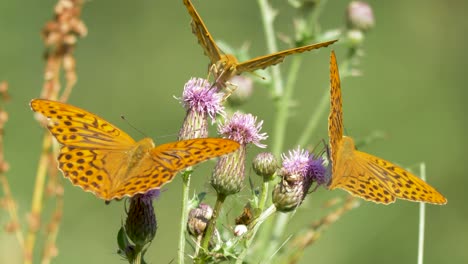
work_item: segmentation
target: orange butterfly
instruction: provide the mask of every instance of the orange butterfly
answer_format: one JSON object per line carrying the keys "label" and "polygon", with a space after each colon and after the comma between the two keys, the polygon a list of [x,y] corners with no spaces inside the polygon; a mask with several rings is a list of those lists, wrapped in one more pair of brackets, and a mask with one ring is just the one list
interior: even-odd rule
{"label": "orange butterfly", "polygon": [[337,41],[335,40],[294,48],[263,56],[257,57],[241,63],[239,63],[236,57],[231,54],[223,54],[215,42],[190,0],[182,0],[192,18],[191,24],[193,33],[197,36],[199,43],[203,48],[205,54],[210,58],[212,67],[210,69],[213,73],[215,78],[216,84],[222,87],[226,87],[226,84],[233,76],[238,75],[244,72],[251,72],[271,66],[282,62],[286,56],[325,47]]}
{"label": "orange butterfly", "polygon": [[33,111],[42,114],[49,119],[48,129],[62,146],[58,158],[59,167],[65,176],[74,184],[104,200],[120,199],[125,196],[131,197],[137,194],[159,188],[172,180],[178,171],[206,160],[232,152],[239,148],[240,144],[232,140],[217,138],[202,138],[178,141],[156,146],[151,138],[145,138],[137,142],[123,131],[100,117],[80,108],[67,104],[54,101],[39,99],[33,99],[30,104]]}
{"label": "orange butterfly", "polygon": [[332,50],[330,61],[330,84],[331,82],[330,99],[331,105],[328,123],[329,139],[332,172],[330,181],[327,186],[331,190],[338,188],[343,189],[354,195],[369,201],[386,204],[392,203],[398,198],[413,201],[417,201],[438,204],[447,204],[446,198],[434,188],[416,176],[402,168],[390,162],[363,152],[356,150],[354,142],[351,137],[343,136],[343,120],[341,90],[338,68],[334,52]]}

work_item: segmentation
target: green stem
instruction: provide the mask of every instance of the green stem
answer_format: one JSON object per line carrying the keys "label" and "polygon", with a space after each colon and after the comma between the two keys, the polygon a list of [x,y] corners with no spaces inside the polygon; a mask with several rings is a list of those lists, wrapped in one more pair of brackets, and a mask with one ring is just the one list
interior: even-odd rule
{"label": "green stem", "polygon": [[[288,81],[286,85],[284,94],[278,103],[278,110],[275,124],[274,137],[273,152],[275,156],[280,156],[281,151],[283,147],[285,136],[286,127],[287,127],[288,112],[295,84],[302,60],[299,56],[295,56],[297,57],[292,58],[291,67],[288,74]],[[263,248],[269,246],[271,242],[271,238],[272,230],[273,226],[271,221],[267,221],[263,227],[263,231],[260,236],[260,240],[263,244]]]}
{"label": "green stem", "polygon": [[182,176],[183,182],[183,186],[182,195],[183,193],[182,202],[181,217],[179,231],[178,255],[178,264],[184,264],[185,254],[185,236],[187,221],[188,213],[189,207],[188,209],[189,199],[190,182],[191,176],[191,169],[184,171]]}
{"label": "green stem", "polygon": [[142,254],[143,248],[137,245],[136,246],[135,250],[136,254],[136,255],[132,262],[132,264],[141,264],[142,256]]}
{"label": "green stem", "polygon": [[320,32],[317,32],[317,28],[319,24],[318,19],[319,21],[320,15],[321,15],[323,10],[326,5],[328,0],[320,0],[314,11],[311,15],[309,20],[308,21],[308,28],[312,31],[313,37],[317,37],[315,36]]}
{"label": "green stem", "polygon": [[206,255],[208,251],[208,246],[216,226],[217,219],[219,215],[223,204],[226,198],[226,195],[218,193],[217,198],[214,209],[212,218],[210,220],[207,228],[201,243],[201,248],[200,255],[197,260],[196,263],[201,264],[205,263]]}
{"label": "green stem", "polygon": [[[280,244],[280,240],[285,229],[285,227],[288,221],[288,214],[280,214],[276,217],[276,221],[273,230],[270,228],[268,233],[271,234],[269,241],[267,250],[265,250],[265,257],[270,256],[275,252]],[[306,130],[311,128],[311,131],[306,131],[300,138],[300,145],[305,145],[311,135],[315,129],[318,121],[324,113],[327,105],[328,99],[328,90],[326,94],[322,97],[317,110],[309,121]],[[351,75],[351,71],[349,69],[349,60],[345,60],[340,66],[344,70],[341,77],[341,80]]]}
{"label": "green stem", "polygon": [[[273,24],[276,14],[269,4],[267,0],[258,0],[265,36],[267,44],[267,49],[269,53],[274,53],[278,50],[275,36]],[[274,98],[280,98],[283,93],[283,83],[281,75],[280,68],[278,67],[271,67],[271,74],[274,93]]]}
{"label": "green stem", "polygon": [[[271,234],[269,241],[268,246],[264,252],[265,252],[264,258],[272,255],[277,249],[280,244],[280,240],[282,236],[289,218],[289,214],[278,214],[275,220],[274,227],[273,229],[270,222],[266,224],[265,229],[269,231],[264,233]],[[312,116],[306,128],[310,130],[305,132],[300,138],[300,145],[304,145],[308,140],[310,136],[317,126],[318,122],[325,112],[327,106],[328,98],[328,91],[321,99],[317,111]],[[288,102],[291,100],[293,87],[296,81],[297,74],[300,68],[301,60],[299,57],[295,57],[292,63],[290,71],[288,77],[288,82],[286,86],[285,93],[284,97],[287,98]],[[349,71],[345,71],[344,76],[348,76]],[[342,64],[348,66],[348,61],[346,61]]]}
{"label": "green stem", "polygon": [[262,212],[266,204],[266,201],[268,197],[269,182],[271,181],[265,181],[264,179],[260,196],[259,206],[258,207]]}
{"label": "green stem", "polygon": [[[282,95],[284,91],[282,78],[280,68],[273,66],[271,69],[271,76],[273,88],[273,97],[275,100],[277,109],[275,126],[272,133],[273,137],[272,147],[272,151],[275,156],[279,156],[283,144],[284,138],[283,138],[286,119],[287,115],[281,113],[287,111],[287,107],[280,107],[286,103]],[[273,24],[275,16],[274,12],[269,4],[267,0],[257,0],[259,6],[268,52],[273,53],[278,51]],[[269,229],[271,229],[271,225],[270,221],[265,223],[266,230],[260,234],[259,243],[260,241],[260,248],[265,247],[268,242],[269,236]],[[269,183],[264,183],[262,190],[261,197],[264,201],[259,204],[265,206],[268,195]]]}
{"label": "green stem", "polygon": [[273,230],[271,230],[270,235],[270,239],[268,245],[268,246],[264,252],[263,260],[264,259],[269,259],[277,250],[280,244],[280,240],[282,236],[289,218],[289,214],[285,213],[281,214],[278,214],[275,219],[275,222]]}
{"label": "green stem", "polygon": [[242,264],[250,248],[251,243],[252,243],[256,233],[263,222],[276,211],[276,206],[272,205],[267,209],[256,219],[249,225],[249,233],[246,234],[246,241],[245,245],[242,249],[242,251],[239,255],[236,261],[236,264]]}
{"label": "green stem", "polygon": [[327,90],[322,96],[314,111],[312,111],[312,115],[308,122],[299,139],[297,145],[304,146],[308,143],[309,140],[311,135],[315,132],[319,122],[321,120],[325,113],[329,104],[329,91]]}
{"label": "green stem", "polygon": [[280,155],[283,148],[285,137],[289,112],[295,84],[297,79],[298,72],[302,61],[301,57],[297,56],[292,58],[291,66],[289,72],[287,80],[288,80],[283,95],[277,104],[277,109],[275,125],[273,133],[274,144],[273,145],[273,154],[278,157]]}
{"label": "green stem", "polygon": [[[297,145],[303,146],[307,145],[310,138],[315,132],[319,122],[325,114],[329,103],[329,93],[328,88],[320,99],[320,100],[308,121],[305,128],[298,141]],[[351,76],[351,72],[349,68],[350,67],[350,63],[349,59],[347,59],[340,64],[339,69],[344,69],[340,71],[340,76],[341,82],[348,77]]]}

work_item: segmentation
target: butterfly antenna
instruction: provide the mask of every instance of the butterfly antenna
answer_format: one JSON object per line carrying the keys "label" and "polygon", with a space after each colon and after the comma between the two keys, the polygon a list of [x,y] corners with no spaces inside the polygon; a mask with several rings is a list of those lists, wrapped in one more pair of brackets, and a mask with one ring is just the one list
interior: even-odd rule
{"label": "butterfly antenna", "polygon": [[247,72],[250,74],[265,81],[266,81],[266,77],[263,76],[255,72]]}
{"label": "butterfly antenna", "polygon": [[126,121],[128,125],[141,134],[145,137],[149,137],[147,135],[137,128],[129,121],[126,119],[124,115],[122,115],[120,116],[122,120]]}
{"label": "butterfly antenna", "polygon": [[324,147],[324,153],[326,152],[328,160],[330,160],[331,155],[330,152],[329,146],[325,141],[323,138],[322,140]]}

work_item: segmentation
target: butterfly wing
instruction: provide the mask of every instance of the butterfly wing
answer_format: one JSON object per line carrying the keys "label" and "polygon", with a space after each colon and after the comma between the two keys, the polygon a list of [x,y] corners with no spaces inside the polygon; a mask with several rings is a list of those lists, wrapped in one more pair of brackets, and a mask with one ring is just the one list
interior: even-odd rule
{"label": "butterfly wing", "polygon": [[63,172],[64,176],[70,180],[73,185],[81,187],[85,191],[91,192],[100,198],[108,201],[114,198],[112,187],[115,182],[120,182],[119,178],[126,170],[130,161],[130,156],[126,152],[117,150],[87,149],[72,148],[63,146],[58,157],[59,169]]}
{"label": "butterfly wing", "polygon": [[387,204],[394,202],[396,198],[406,199],[413,201],[420,201],[437,204],[446,204],[446,199],[439,192],[416,176],[403,169],[389,162],[363,152],[357,151],[352,139],[348,137],[343,137],[343,120],[341,90],[338,68],[334,52],[332,50],[330,61],[330,76],[331,90],[330,99],[331,103],[329,119],[329,136],[330,152],[332,168],[332,175],[328,187],[330,189],[341,188],[354,195],[373,202]]}
{"label": "butterfly wing", "polygon": [[390,192],[389,192],[385,182],[382,182],[380,177],[376,177],[376,170],[363,157],[358,154],[359,152],[354,150],[354,145],[352,139],[347,137],[345,140],[345,145],[340,144],[337,154],[337,158],[333,166],[333,170],[332,179],[328,187],[331,190],[338,188],[344,189],[353,195],[357,196],[369,201],[386,204],[393,203],[395,200],[395,196]]}
{"label": "butterfly wing", "polygon": [[417,201],[438,204],[446,204],[447,202],[446,198],[433,187],[418,177],[404,169],[390,162],[369,154],[360,151],[356,151],[357,160],[363,169],[362,170],[368,177],[372,177],[374,181],[379,183],[379,185],[384,187],[387,192],[397,198],[413,201]]}
{"label": "butterfly wing", "polygon": [[343,139],[343,122],[342,101],[340,80],[338,67],[334,51],[332,51],[330,58],[330,112],[328,120],[328,127],[329,141],[330,155],[332,167],[332,175],[335,175],[334,170],[335,164],[337,160],[337,154],[339,150],[339,146]]}
{"label": "butterfly wing", "polygon": [[120,198],[124,196],[132,196],[138,193],[144,193],[152,189],[156,189],[171,181],[180,170],[212,158],[220,156],[234,151],[238,149],[240,145],[236,142],[231,140],[218,138],[199,138],[168,143],[157,146],[150,151],[146,153],[139,163],[126,177],[116,190],[111,190],[115,198]]}
{"label": "butterfly wing", "polygon": [[275,53],[263,56],[257,57],[247,61],[238,64],[236,68],[237,75],[244,72],[250,72],[268,67],[282,62],[287,55],[296,54],[328,46],[332,44],[338,40],[329,41],[295,48],[289,49]]}
{"label": "butterfly wing", "polygon": [[48,128],[52,134],[63,146],[58,157],[59,168],[68,179],[75,185],[79,186],[85,190],[93,193],[97,196],[108,201],[111,194],[110,185],[125,172],[130,160],[130,154],[136,143],[130,136],[105,120],[87,111],[71,105],[49,100],[37,99],[33,99],[30,104],[33,111],[40,113],[49,119]]}
{"label": "butterfly wing", "polygon": [[363,152],[355,151],[350,155],[343,153],[339,153],[339,158],[334,177],[329,189],[341,188],[356,196],[372,202],[387,204],[394,202],[396,198],[404,199],[412,201],[418,201],[436,204],[444,204],[447,202],[446,198],[431,186],[416,176],[398,166],[387,161]]}
{"label": "butterfly wing", "polygon": [[190,0],[182,0],[192,18],[191,24],[193,33],[195,34],[198,39],[199,44],[203,47],[205,55],[207,55],[210,59],[212,64],[216,64],[221,58],[221,53],[219,49],[200,16],[194,7]]}
{"label": "butterfly wing", "polygon": [[71,148],[90,149],[127,149],[133,146],[135,142],[131,137],[124,132],[102,118],[83,109],[67,104],[55,101],[40,99],[33,99],[30,104],[32,110],[41,114],[48,118],[49,122],[48,127],[49,130],[57,140],[61,144]]}

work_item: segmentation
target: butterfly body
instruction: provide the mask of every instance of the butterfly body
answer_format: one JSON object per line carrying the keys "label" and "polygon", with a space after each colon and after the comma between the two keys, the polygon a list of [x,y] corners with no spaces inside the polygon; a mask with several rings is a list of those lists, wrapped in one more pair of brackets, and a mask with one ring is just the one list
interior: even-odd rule
{"label": "butterfly body", "polygon": [[231,78],[238,74],[237,68],[238,62],[237,58],[231,54],[221,54],[220,59],[217,61],[210,63],[210,72],[214,73],[216,85],[221,88],[226,88],[227,84]]}
{"label": "butterfly body", "polygon": [[444,204],[447,202],[446,198],[433,187],[403,168],[383,159],[364,152],[356,150],[354,140],[350,137],[343,135],[343,119],[341,89],[339,74],[335,55],[332,51],[330,59],[330,107],[329,124],[328,128],[329,132],[330,157],[331,175],[327,187],[331,190],[338,188],[343,189],[352,194],[366,200],[378,203],[387,204],[394,202],[396,198],[414,201],[418,201],[436,204]]}
{"label": "butterfly body", "polygon": [[182,0],[192,18],[191,27],[192,25],[192,31],[196,36],[200,45],[203,47],[205,55],[209,56],[211,66],[209,68],[213,70],[214,77],[217,85],[223,88],[227,86],[227,83],[233,76],[241,74],[245,72],[253,72],[282,62],[286,56],[304,52],[328,46],[337,41],[337,40],[328,41],[285,50],[271,54],[257,57],[240,63],[235,56],[231,54],[223,54],[215,42],[197,11],[196,10],[190,0]]}
{"label": "butterfly body", "polygon": [[168,143],[156,146],[151,138],[145,138],[137,142],[124,132],[100,117],[80,108],[71,105],[49,100],[35,99],[30,102],[32,110],[48,118],[47,128],[62,146],[58,158],[59,168],[68,179],[75,185],[105,200],[120,199],[125,196],[131,197],[136,194],[159,188],[173,179],[178,171],[201,162],[205,160],[232,152],[239,148],[239,143],[228,139],[208,138],[191,139]]}

